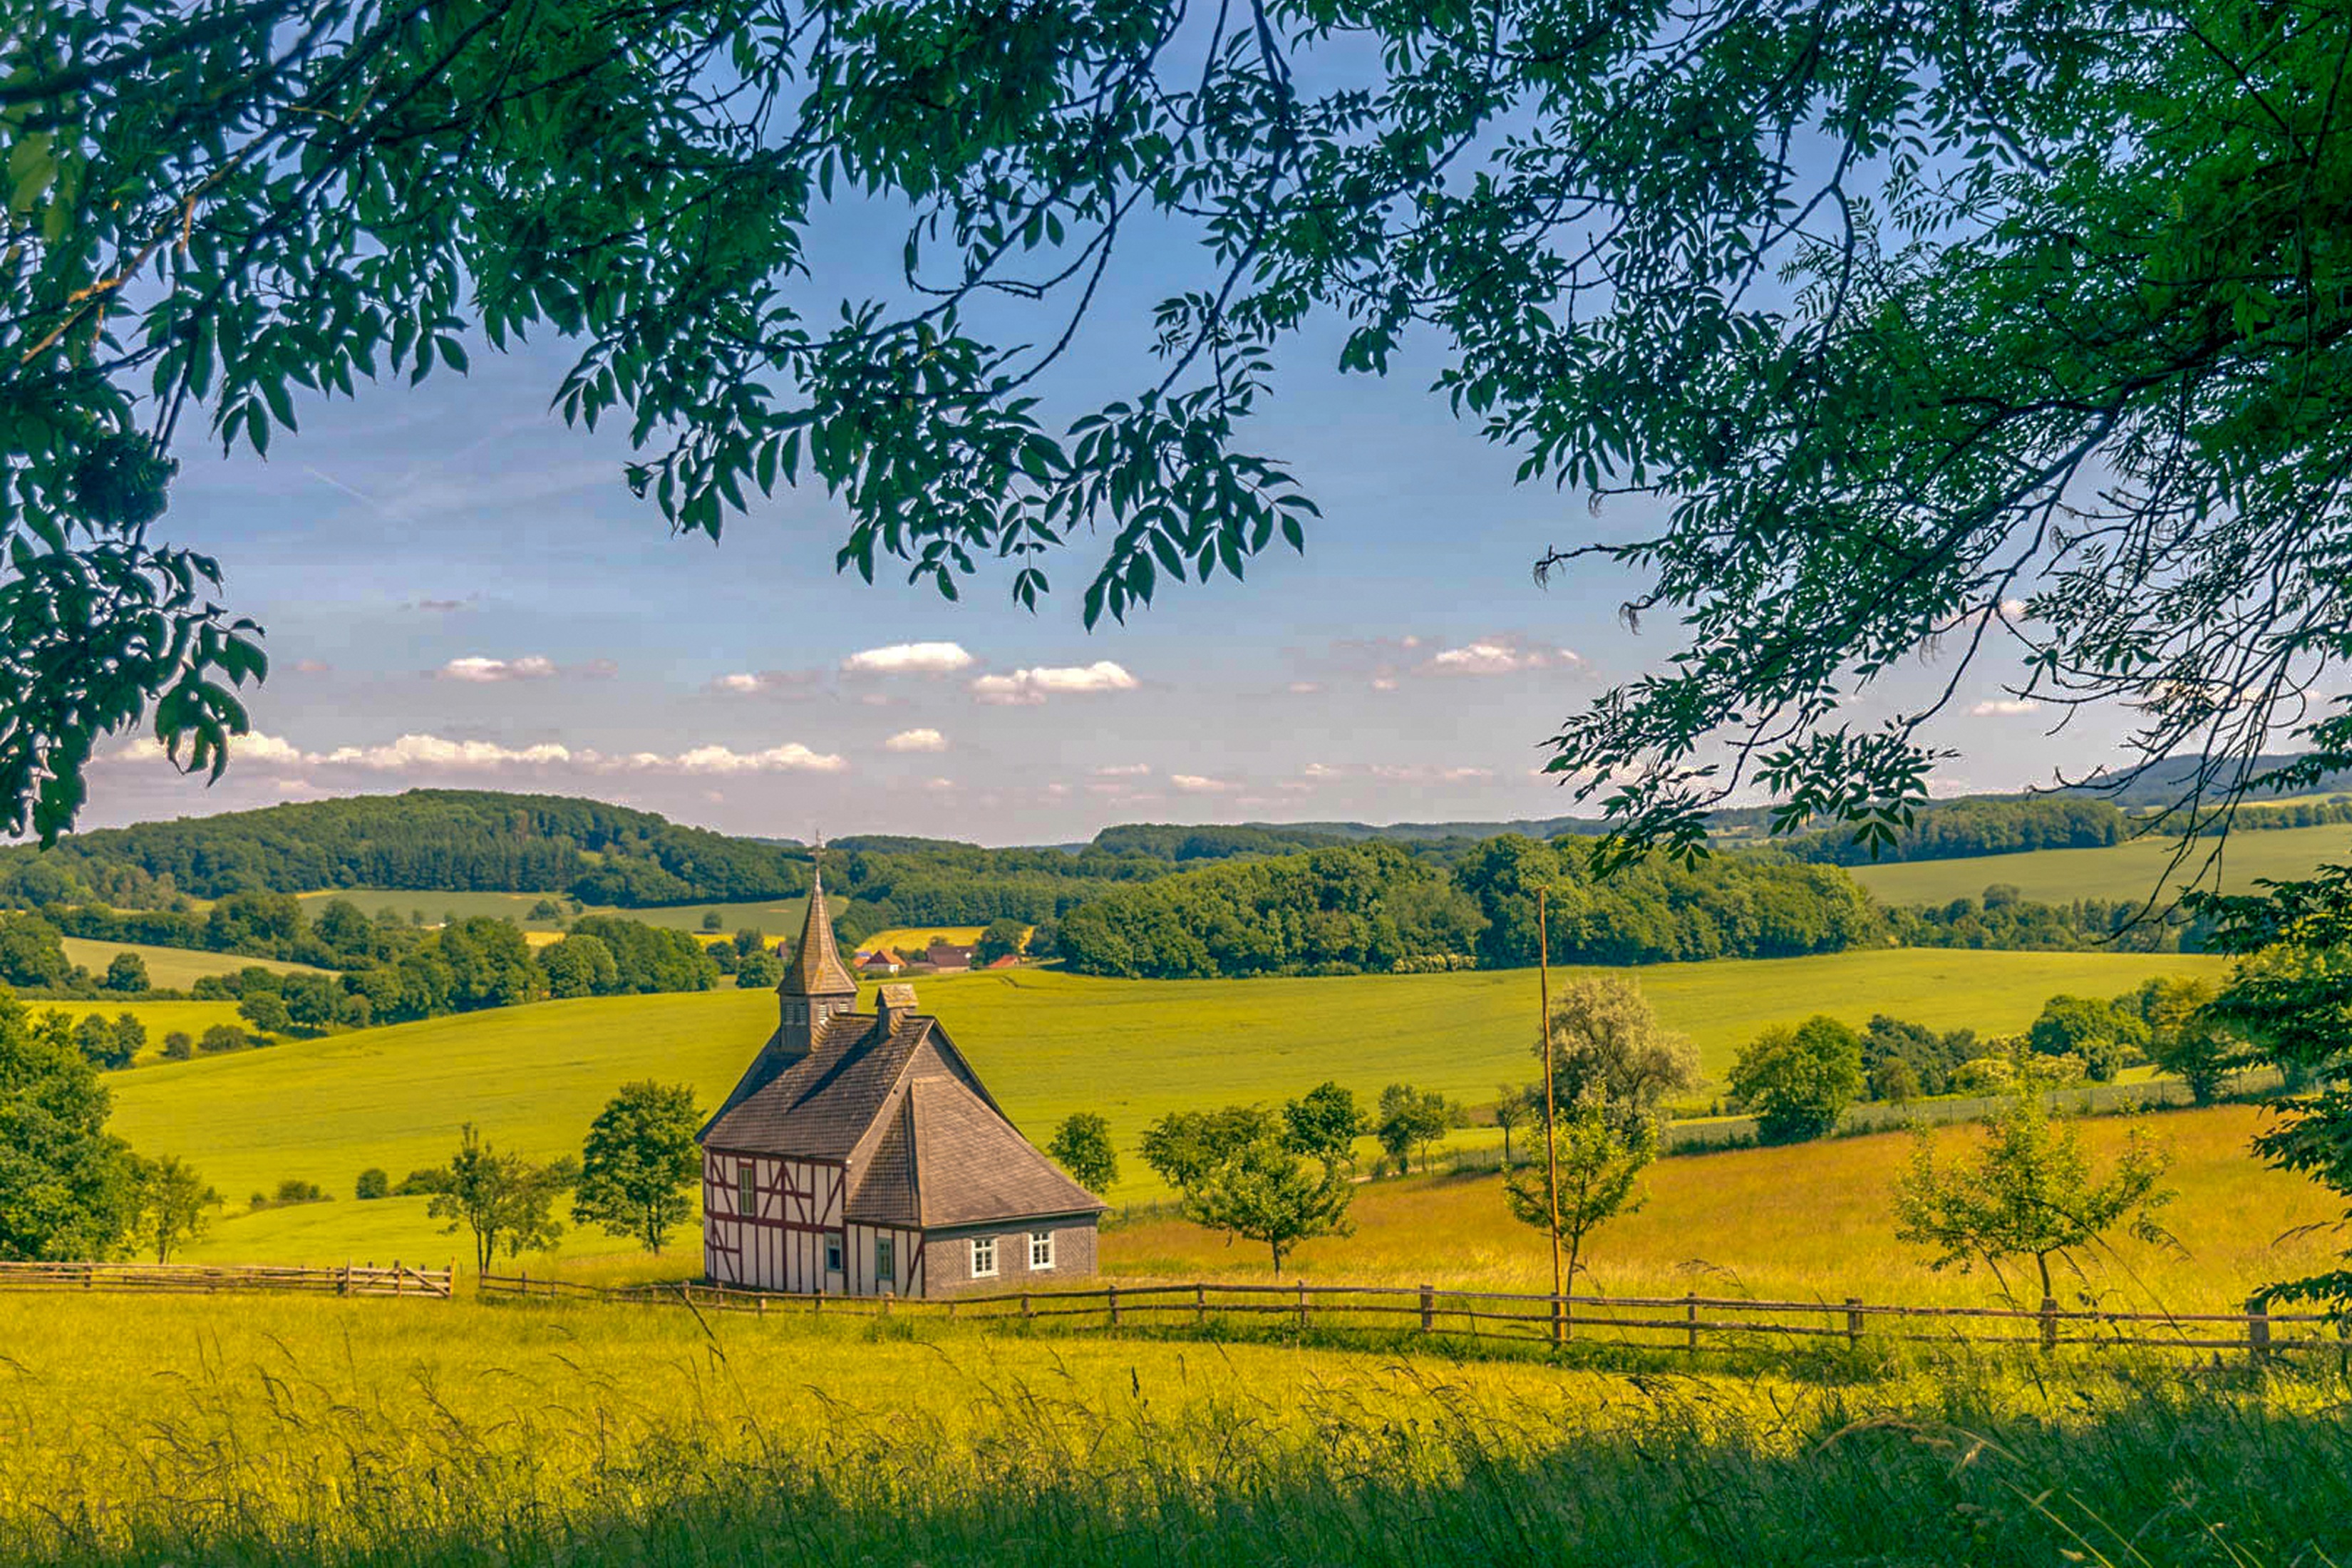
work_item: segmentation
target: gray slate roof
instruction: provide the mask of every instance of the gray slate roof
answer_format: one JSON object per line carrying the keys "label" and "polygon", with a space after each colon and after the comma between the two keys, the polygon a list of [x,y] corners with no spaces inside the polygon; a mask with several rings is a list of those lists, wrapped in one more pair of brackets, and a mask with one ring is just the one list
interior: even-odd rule
{"label": "gray slate roof", "polygon": [[705,1143],[726,1150],[844,1163],[848,1167],[848,1218],[932,1228],[1099,1211],[1108,1206],[1054,1166],[1013,1127],[933,1016],[899,1015],[886,1035],[875,1015],[849,1013],[831,1018],[807,1058],[787,1064],[780,1059],[772,1038],[701,1136]]}

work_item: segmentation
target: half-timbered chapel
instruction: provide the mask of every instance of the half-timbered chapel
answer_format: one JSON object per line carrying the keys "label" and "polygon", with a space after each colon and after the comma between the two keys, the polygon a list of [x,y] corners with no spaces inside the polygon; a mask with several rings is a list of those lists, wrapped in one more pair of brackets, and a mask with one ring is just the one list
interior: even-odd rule
{"label": "half-timbered chapel", "polygon": [[872,1013],[856,1012],[857,987],[838,953],[819,875],[813,879],[800,946],[778,987],[779,1025],[701,1135],[706,1278],[717,1283],[802,1293],[929,1296],[1045,1285],[1094,1273],[1097,1218],[1107,1205],[1056,1168],[1013,1127],[935,1017],[919,1012],[911,984],[881,985]]}

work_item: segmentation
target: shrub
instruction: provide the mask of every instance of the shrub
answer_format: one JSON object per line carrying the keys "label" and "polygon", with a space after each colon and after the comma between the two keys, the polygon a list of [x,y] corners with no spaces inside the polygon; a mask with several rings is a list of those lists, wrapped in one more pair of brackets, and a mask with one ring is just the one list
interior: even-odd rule
{"label": "shrub", "polygon": [[191,1058],[194,1049],[194,1040],[186,1031],[175,1030],[165,1035],[162,1048],[162,1056],[168,1060],[185,1060]]}
{"label": "shrub", "polygon": [[195,1046],[198,1050],[208,1055],[245,1049],[253,1044],[251,1037],[241,1028],[234,1025],[221,1024],[207,1028]]}
{"label": "shrub", "polygon": [[372,1167],[360,1173],[355,1184],[355,1198],[363,1201],[381,1199],[390,1196],[391,1189],[388,1175],[382,1168]]}

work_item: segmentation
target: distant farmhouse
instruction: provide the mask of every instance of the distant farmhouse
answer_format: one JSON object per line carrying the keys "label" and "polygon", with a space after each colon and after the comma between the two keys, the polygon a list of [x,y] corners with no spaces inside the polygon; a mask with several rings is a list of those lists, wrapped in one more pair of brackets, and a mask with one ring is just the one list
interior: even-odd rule
{"label": "distant farmhouse", "polygon": [[780,1024],[699,1138],[703,1154],[706,1278],[717,1283],[794,1292],[934,1296],[1089,1277],[1095,1270],[1097,1226],[1105,1205],[1058,1170],[1013,1128],[937,1019],[919,1013],[911,984],[881,985],[873,1014],[855,1012],[857,984],[841,962],[819,878],[814,878],[799,950],[778,987]]}

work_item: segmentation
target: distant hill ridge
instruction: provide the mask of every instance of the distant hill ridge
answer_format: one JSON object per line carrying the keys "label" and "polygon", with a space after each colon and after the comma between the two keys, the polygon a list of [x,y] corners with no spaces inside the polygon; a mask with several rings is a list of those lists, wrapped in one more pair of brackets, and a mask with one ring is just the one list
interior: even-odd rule
{"label": "distant hill ridge", "polygon": [[[74,834],[46,853],[26,846],[0,849],[0,901],[40,905],[89,901],[126,908],[162,908],[178,895],[214,899],[238,891],[377,887],[429,891],[562,892],[589,904],[628,908],[797,897],[807,887],[809,850],[796,840],[730,835],[675,823],[660,815],[578,796],[423,788],[398,795],[343,797]],[[898,834],[843,837],[842,891],[908,921],[970,924],[1002,918],[1054,919],[1112,884],[1140,881],[1205,862],[1279,856],[1370,842],[1389,842],[1438,864],[1454,862],[1477,844],[1511,835],[1538,841],[1598,834],[1604,825],[1586,816],[1484,821],[1129,824],[1107,827],[1084,845],[1001,848]],[[2131,830],[2116,802],[2085,788],[2038,795],[1965,796],[1934,802],[1879,859],[1941,859],[2116,844]],[[1852,866],[1874,858],[1833,828],[1776,841],[1776,849],[1797,860]],[[2149,769],[2118,796],[2126,806],[2170,800],[2193,764],[2183,762]],[[1763,812],[1718,812],[1715,826],[1729,837],[1761,837]]]}

